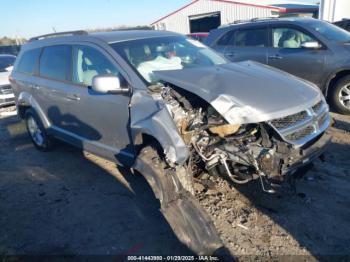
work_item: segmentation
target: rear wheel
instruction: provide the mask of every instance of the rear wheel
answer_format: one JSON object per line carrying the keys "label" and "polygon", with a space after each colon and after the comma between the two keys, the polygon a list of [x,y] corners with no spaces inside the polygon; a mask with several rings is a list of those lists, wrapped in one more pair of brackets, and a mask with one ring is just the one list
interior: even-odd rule
{"label": "rear wheel", "polygon": [[335,85],[330,92],[330,100],[331,104],[335,111],[341,114],[350,114],[350,76],[346,76],[346,77],[339,79]]}
{"label": "rear wheel", "polygon": [[27,130],[28,133],[35,147],[39,150],[43,151],[47,151],[51,149],[53,145],[51,138],[48,135],[40,119],[34,110],[30,108],[26,110],[25,115],[25,119]]}

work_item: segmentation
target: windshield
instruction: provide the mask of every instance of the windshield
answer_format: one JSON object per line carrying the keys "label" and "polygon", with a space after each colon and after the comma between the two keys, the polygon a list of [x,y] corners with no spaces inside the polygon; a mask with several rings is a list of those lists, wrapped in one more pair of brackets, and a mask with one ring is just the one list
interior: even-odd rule
{"label": "windshield", "polygon": [[310,26],[316,31],[323,35],[323,36],[329,40],[332,40],[338,42],[349,42],[350,40],[350,33],[344,30],[339,27],[324,21],[317,20],[307,24]]}
{"label": "windshield", "polygon": [[15,61],[15,57],[13,56],[9,56],[5,55],[7,56],[0,56],[0,72],[2,72],[6,71],[6,68],[10,67],[11,65],[12,67]]}
{"label": "windshield", "polygon": [[158,82],[158,80],[153,73],[154,71],[181,70],[187,68],[192,68],[210,66],[227,63],[227,60],[209,48],[197,41],[179,36],[172,37],[164,37],[136,40],[128,41],[111,44],[112,48],[118,52],[147,82],[152,84]]}

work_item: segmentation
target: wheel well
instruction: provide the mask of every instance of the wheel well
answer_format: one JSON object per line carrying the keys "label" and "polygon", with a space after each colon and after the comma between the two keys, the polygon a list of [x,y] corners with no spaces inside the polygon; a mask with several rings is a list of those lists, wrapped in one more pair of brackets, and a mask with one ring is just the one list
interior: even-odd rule
{"label": "wheel well", "polygon": [[26,110],[30,108],[30,106],[26,105],[19,105],[17,108],[19,117],[23,119],[25,116]]}
{"label": "wheel well", "polygon": [[135,144],[135,152],[137,156],[140,153],[141,149],[148,145],[152,145],[157,151],[159,155],[161,158],[165,158],[165,154],[162,146],[160,143],[154,136],[142,133],[138,135],[137,134],[135,141],[134,146]]}
{"label": "wheel well", "polygon": [[326,91],[327,97],[329,93],[329,89],[330,91],[335,85],[338,81],[340,79],[346,76],[349,76],[350,74],[350,70],[345,70],[338,72],[330,81],[328,87]]}

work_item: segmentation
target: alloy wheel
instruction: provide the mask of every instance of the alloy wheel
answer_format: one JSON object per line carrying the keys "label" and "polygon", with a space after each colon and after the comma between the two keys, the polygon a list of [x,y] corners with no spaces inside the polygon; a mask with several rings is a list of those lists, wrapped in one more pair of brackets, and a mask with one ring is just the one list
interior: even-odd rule
{"label": "alloy wheel", "polygon": [[27,120],[28,129],[31,136],[33,140],[38,146],[42,146],[44,142],[44,138],[42,132],[39,127],[35,119],[31,116],[29,116],[29,117]]}
{"label": "alloy wheel", "polygon": [[350,84],[349,84],[345,86],[344,86],[340,89],[339,96],[339,100],[340,102],[345,108],[350,109]]}

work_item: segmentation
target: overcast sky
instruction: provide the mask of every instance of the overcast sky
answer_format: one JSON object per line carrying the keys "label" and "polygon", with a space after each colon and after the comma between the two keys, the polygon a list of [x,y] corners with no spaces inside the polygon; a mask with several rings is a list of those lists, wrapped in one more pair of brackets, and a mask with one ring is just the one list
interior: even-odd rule
{"label": "overcast sky", "polygon": [[[165,15],[190,2],[190,0],[98,0],[1,0],[1,14],[0,37],[4,36],[13,37],[29,37],[52,32],[54,27],[56,31],[61,31],[107,27],[123,25],[147,25]],[[313,3],[318,0],[292,0],[295,1]],[[255,2],[259,5],[259,0]]]}

